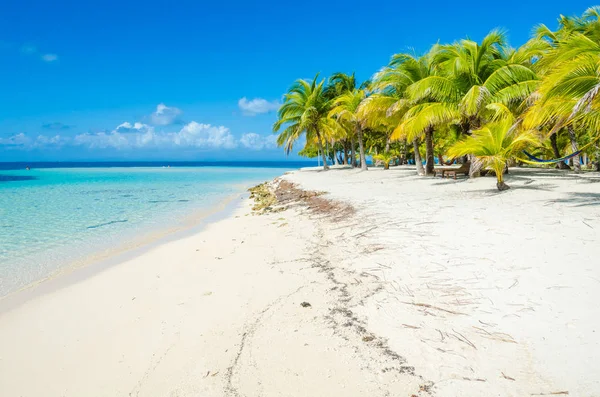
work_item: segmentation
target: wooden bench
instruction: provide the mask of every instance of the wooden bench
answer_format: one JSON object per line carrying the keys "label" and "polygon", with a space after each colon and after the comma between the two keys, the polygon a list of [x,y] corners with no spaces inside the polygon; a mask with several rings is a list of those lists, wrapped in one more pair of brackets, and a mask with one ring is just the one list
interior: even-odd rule
{"label": "wooden bench", "polygon": [[441,167],[433,169],[436,177],[439,173],[443,177],[453,177],[455,180],[457,177],[457,175],[463,174],[468,177],[469,173],[470,167],[470,162],[466,162],[459,167]]}

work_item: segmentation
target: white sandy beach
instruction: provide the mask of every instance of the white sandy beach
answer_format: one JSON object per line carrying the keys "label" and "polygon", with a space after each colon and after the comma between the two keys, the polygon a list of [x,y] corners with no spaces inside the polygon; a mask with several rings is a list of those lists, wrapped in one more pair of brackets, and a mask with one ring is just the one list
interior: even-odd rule
{"label": "white sandy beach", "polygon": [[283,177],[306,190],[328,192],[324,197],[342,204],[329,212],[312,209],[302,200],[283,212],[251,216],[251,202],[247,199],[230,217],[211,224],[193,236],[169,242],[63,287],[33,298],[0,313],[0,396],[314,396],[481,396],[600,395],[600,267],[600,178],[596,173],[579,176],[557,171],[512,170],[507,182],[513,189],[498,194],[492,177],[458,181],[416,177],[413,170],[401,167],[387,171],[332,170],[328,172],[298,171]]}

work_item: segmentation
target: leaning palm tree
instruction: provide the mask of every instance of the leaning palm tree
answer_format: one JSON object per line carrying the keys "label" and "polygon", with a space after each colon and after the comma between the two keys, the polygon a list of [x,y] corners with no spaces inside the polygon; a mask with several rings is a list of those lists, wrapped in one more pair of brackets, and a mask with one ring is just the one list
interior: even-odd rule
{"label": "leaning palm tree", "polygon": [[[563,128],[567,130],[570,139],[573,152],[579,151],[575,129],[599,131],[593,127],[598,125],[598,114],[597,110],[600,106],[600,74],[598,70],[598,61],[600,57],[600,37],[596,38],[596,34],[588,35],[576,32],[570,34],[559,42],[543,61],[548,70],[542,81],[537,92],[538,100],[526,115],[525,121],[530,126],[542,126],[552,123],[553,127],[553,133]],[[574,171],[579,171],[580,167],[578,155],[574,159]]]}
{"label": "leaning palm tree", "polygon": [[291,151],[295,142],[304,135],[307,143],[315,141],[322,156],[324,170],[328,169],[327,158],[324,148],[324,141],[327,137],[335,135],[338,129],[336,122],[328,117],[331,103],[324,94],[324,80],[318,82],[318,73],[312,81],[299,79],[295,82],[284,97],[284,101],[278,112],[278,118],[273,127],[273,132],[278,132],[284,127],[277,137],[277,146],[283,146],[287,154]]}
{"label": "leaning palm tree", "polygon": [[[559,30],[553,31],[543,25],[536,27],[536,34],[539,40],[546,41],[551,48],[538,63],[537,68],[543,76],[542,82],[536,95],[538,100],[526,115],[526,124],[540,128],[547,126],[550,121],[552,123],[551,138],[562,129],[566,129],[573,153],[579,151],[575,127],[585,130],[596,124],[597,113],[595,109],[599,104],[598,94],[600,85],[600,75],[597,70],[598,58],[600,54],[600,7],[591,7],[580,17],[559,16]],[[576,172],[580,170],[579,156],[575,156],[572,161]]]}
{"label": "leaning palm tree", "polygon": [[493,170],[497,178],[497,188],[501,191],[510,188],[504,181],[503,174],[509,160],[517,156],[519,152],[528,146],[537,144],[538,140],[533,132],[521,130],[514,125],[514,118],[506,113],[507,115],[498,121],[491,122],[485,125],[480,129],[473,131],[472,135],[465,139],[457,143],[448,150],[449,156],[456,157],[471,154],[483,167]]}
{"label": "leaning palm tree", "polygon": [[363,119],[361,121],[359,109],[361,103],[366,97],[365,91],[360,89],[355,89],[353,90],[341,95],[334,99],[332,107],[329,113],[329,117],[335,118],[339,125],[351,133],[355,132],[359,145],[361,169],[363,170],[367,170],[366,158],[363,137]]}

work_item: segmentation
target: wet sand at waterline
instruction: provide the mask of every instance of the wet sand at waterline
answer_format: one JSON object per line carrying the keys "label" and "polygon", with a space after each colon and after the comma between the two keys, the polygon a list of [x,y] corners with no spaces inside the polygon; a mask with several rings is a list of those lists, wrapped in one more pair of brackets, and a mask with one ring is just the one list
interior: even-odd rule
{"label": "wet sand at waterline", "polygon": [[28,300],[0,314],[0,396],[414,396],[506,396],[559,395],[592,396],[600,394],[600,369],[595,360],[600,356],[600,271],[598,267],[600,219],[600,175],[577,175],[553,170],[512,170],[506,181],[513,189],[498,193],[493,177],[459,181],[417,177],[409,167],[388,170],[297,171],[284,176],[278,192],[285,210],[252,216],[252,202],[246,199],[230,216],[211,224],[194,235],[162,244],[71,284]]}

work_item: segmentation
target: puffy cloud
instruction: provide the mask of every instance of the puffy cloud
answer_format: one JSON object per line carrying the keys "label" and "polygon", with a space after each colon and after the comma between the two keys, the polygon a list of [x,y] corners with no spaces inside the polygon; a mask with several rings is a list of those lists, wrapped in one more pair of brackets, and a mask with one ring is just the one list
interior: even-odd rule
{"label": "puffy cloud", "polygon": [[48,53],[46,54],[41,55],[41,59],[46,62],[53,62],[58,60],[58,54]]}
{"label": "puffy cloud", "polygon": [[223,126],[213,126],[209,124],[203,124],[193,121],[183,126],[178,132],[164,132],[156,131],[153,127],[140,123],[132,124],[128,122],[123,123],[114,130],[109,132],[87,133],[77,135],[74,139],[74,144],[86,146],[90,148],[113,148],[117,149],[181,147],[192,148],[222,148],[229,149],[237,146],[236,141],[229,129]]}
{"label": "puffy cloud", "polygon": [[255,150],[270,149],[276,147],[276,135],[270,135],[264,136],[254,133],[247,133],[242,135],[240,139],[240,143],[245,147],[249,149]]}
{"label": "puffy cloud", "polygon": [[162,126],[181,123],[180,116],[183,112],[179,109],[174,107],[169,107],[162,103],[157,106],[156,111],[151,114],[151,120],[154,125],[160,125]]}
{"label": "puffy cloud", "polygon": [[244,115],[250,116],[254,116],[258,114],[268,113],[277,110],[281,104],[277,100],[270,102],[261,98],[257,98],[248,100],[245,96],[238,101],[238,106],[242,111]]}
{"label": "puffy cloud", "polygon": [[14,135],[7,138],[0,138],[0,145],[4,146],[13,147],[24,147],[29,145],[32,141],[28,136],[23,133],[19,133],[19,134]]}
{"label": "puffy cloud", "polygon": [[132,125],[132,124],[128,122],[125,122],[116,127],[115,131],[119,133],[128,133],[145,132],[151,129],[152,129],[152,127],[148,125],[138,122],[137,122]]}
{"label": "puffy cloud", "polygon": [[169,134],[169,136],[174,143],[179,146],[207,147],[214,148],[225,148],[229,149],[237,146],[234,138],[229,129],[223,126],[213,126],[209,124],[202,124],[192,121],[186,125],[177,133],[173,134]]}
{"label": "puffy cloud", "polygon": [[61,146],[65,143],[66,143],[65,139],[59,135],[57,135],[50,137],[43,135],[39,135],[36,139],[34,143],[35,147],[43,147],[52,145],[57,146]]}

